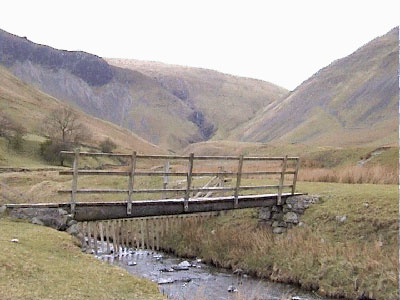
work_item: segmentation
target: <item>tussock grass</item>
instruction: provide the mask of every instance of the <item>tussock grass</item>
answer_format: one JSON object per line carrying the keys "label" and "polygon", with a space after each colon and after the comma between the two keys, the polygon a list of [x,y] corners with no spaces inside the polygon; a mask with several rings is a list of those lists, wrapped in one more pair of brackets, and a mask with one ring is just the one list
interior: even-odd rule
{"label": "tussock grass", "polygon": [[231,226],[227,224],[220,226],[210,223],[206,226],[199,226],[193,221],[185,221],[181,233],[170,234],[169,239],[178,245],[175,251],[180,256],[199,256],[218,266],[235,269],[242,268],[259,277],[268,278],[275,281],[298,284],[305,289],[316,290],[326,296],[355,298],[365,293],[369,298],[386,299],[396,299],[397,283],[396,269],[397,261],[397,251],[390,252],[383,249],[376,243],[371,245],[365,244],[361,246],[355,242],[348,242],[341,244],[326,241],[318,234],[309,228],[295,228],[286,235],[278,236],[271,234],[270,230],[264,229],[258,229],[253,225]]}
{"label": "tussock grass", "polygon": [[[2,250],[0,257],[0,299],[105,299],[162,299],[156,284],[145,279],[132,276],[126,271],[98,260],[90,255],[82,253],[79,247],[74,244],[74,239],[66,233],[57,231],[46,227],[20,222],[11,221],[7,219],[0,219],[0,246]],[[19,243],[10,242],[12,238],[17,238]]]}
{"label": "tussock grass", "polygon": [[[397,299],[397,276],[398,272],[397,229],[398,194],[396,185],[317,183],[299,182],[299,191],[322,195],[322,201],[310,207],[301,218],[304,225],[290,230],[287,234],[279,235],[272,234],[269,228],[258,228],[255,210],[243,210],[235,211],[199,224],[191,220],[184,223],[181,231],[167,234],[168,243],[178,255],[200,257],[218,266],[230,268],[242,268],[254,275],[282,282],[299,284],[303,288],[316,290],[323,295],[355,299],[362,295],[374,299]],[[342,223],[336,220],[337,215],[346,216],[346,221]]]}
{"label": "tussock grass", "polygon": [[299,176],[298,175],[299,180],[315,182],[325,182],[348,183],[354,184],[359,183],[388,184],[398,184],[398,172],[396,169],[379,165],[374,165],[372,166],[350,166],[332,169],[320,168],[306,168],[300,169]]}
{"label": "tussock grass", "polygon": [[175,233],[175,237],[169,237],[173,242],[177,242],[176,254],[184,256],[199,256],[220,267],[234,268],[242,268],[257,276],[277,281],[297,284],[306,289],[318,290],[321,294],[334,297],[338,296],[356,298],[364,293],[371,298],[386,299],[395,299],[397,279],[396,274],[397,255],[395,251],[391,252],[386,251],[376,244],[370,245],[365,244],[361,246],[355,242],[348,242],[339,244],[326,241],[309,228],[295,228],[286,235],[276,236],[266,229],[257,228],[252,225],[231,226],[227,224],[220,226],[210,223],[206,226],[198,226],[195,222],[189,220],[184,223],[181,233]]}

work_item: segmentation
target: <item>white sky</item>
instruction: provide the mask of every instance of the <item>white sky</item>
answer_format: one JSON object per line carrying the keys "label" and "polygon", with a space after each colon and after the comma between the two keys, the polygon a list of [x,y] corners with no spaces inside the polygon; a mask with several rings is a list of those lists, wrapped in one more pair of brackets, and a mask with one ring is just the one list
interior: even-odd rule
{"label": "white sky", "polygon": [[40,1],[1,0],[0,29],[25,37],[35,42],[48,45],[57,48],[71,50],[80,50],[106,57],[132,58],[214,69],[225,73],[262,79],[290,89],[294,88],[314,73],[334,60],[347,55],[374,38],[385,33],[400,23],[400,1],[367,1],[346,0],[292,1],[277,0],[273,1],[255,1],[247,0],[239,1],[177,0],[106,1]]}

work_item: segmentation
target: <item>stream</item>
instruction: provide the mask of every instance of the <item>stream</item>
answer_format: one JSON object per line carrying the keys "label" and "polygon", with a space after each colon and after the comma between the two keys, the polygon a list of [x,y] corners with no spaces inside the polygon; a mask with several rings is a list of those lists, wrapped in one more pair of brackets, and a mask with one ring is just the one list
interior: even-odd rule
{"label": "stream", "polygon": [[117,255],[109,254],[102,254],[100,248],[97,256],[97,258],[119,266],[125,269],[131,274],[143,277],[158,283],[160,291],[170,299],[185,300],[205,299],[210,300],[286,300],[290,299],[295,300],[307,300],[325,299],[314,294],[305,292],[293,286],[268,281],[251,277],[245,274],[240,270],[230,271],[205,264],[200,259],[190,260],[185,260],[159,251],[143,250],[125,249]]}

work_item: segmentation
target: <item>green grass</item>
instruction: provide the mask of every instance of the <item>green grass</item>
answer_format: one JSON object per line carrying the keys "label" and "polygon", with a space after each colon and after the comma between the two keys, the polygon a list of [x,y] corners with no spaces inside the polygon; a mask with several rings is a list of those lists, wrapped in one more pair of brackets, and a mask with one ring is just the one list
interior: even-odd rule
{"label": "green grass", "polygon": [[[98,260],[90,255],[82,253],[80,249],[74,242],[74,238],[64,232],[60,232],[46,227],[20,222],[2,218],[0,222],[0,246],[2,250],[0,257],[0,299],[108,299],[162,299],[156,284],[144,279],[132,276],[127,271]],[[17,238],[19,243],[10,242],[12,238]]]}
{"label": "green grass", "polygon": [[[317,183],[312,183],[300,182],[298,185],[298,191],[305,192],[311,194],[319,194],[322,198],[322,202],[309,208],[303,218],[303,221],[316,230],[321,227],[323,228],[322,234],[334,241],[339,242],[343,242],[351,240],[356,241],[364,239],[372,241],[382,240],[384,247],[397,247],[398,190],[397,185],[357,184]],[[337,215],[342,216],[346,215],[347,219],[344,224],[338,224],[335,219]]]}
{"label": "green grass", "polygon": [[382,151],[382,153],[372,158],[367,164],[379,165],[388,166],[393,166],[394,163],[398,164],[399,152],[399,148],[397,147],[393,147]]}
{"label": "green grass", "polygon": [[25,168],[44,167],[50,166],[50,164],[42,159],[39,154],[40,143],[42,140],[39,136],[33,135],[28,135],[24,137],[22,147],[19,151],[17,151],[9,147],[7,142],[4,138],[0,138],[0,166],[25,167]]}

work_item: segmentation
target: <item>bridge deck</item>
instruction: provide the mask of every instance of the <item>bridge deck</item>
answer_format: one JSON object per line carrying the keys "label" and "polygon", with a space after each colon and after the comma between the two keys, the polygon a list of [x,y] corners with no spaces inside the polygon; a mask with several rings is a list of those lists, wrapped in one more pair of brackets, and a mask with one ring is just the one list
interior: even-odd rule
{"label": "bridge deck", "polygon": [[[75,219],[78,221],[88,221],[127,218],[155,216],[170,215],[189,213],[217,211],[234,209],[235,196],[229,196],[225,197],[201,198],[190,198],[189,203],[188,210],[184,212],[184,198],[172,199],[152,200],[132,201],[132,212],[129,216],[127,213],[127,202],[76,202],[75,213]],[[259,194],[257,195],[247,195],[238,197],[238,209],[260,207],[277,205],[278,194]],[[70,211],[71,203],[40,203],[36,204],[10,204],[6,205],[8,209],[19,208],[62,208]],[[290,196],[295,196],[302,195],[302,193],[282,193],[281,198],[285,199]]]}

